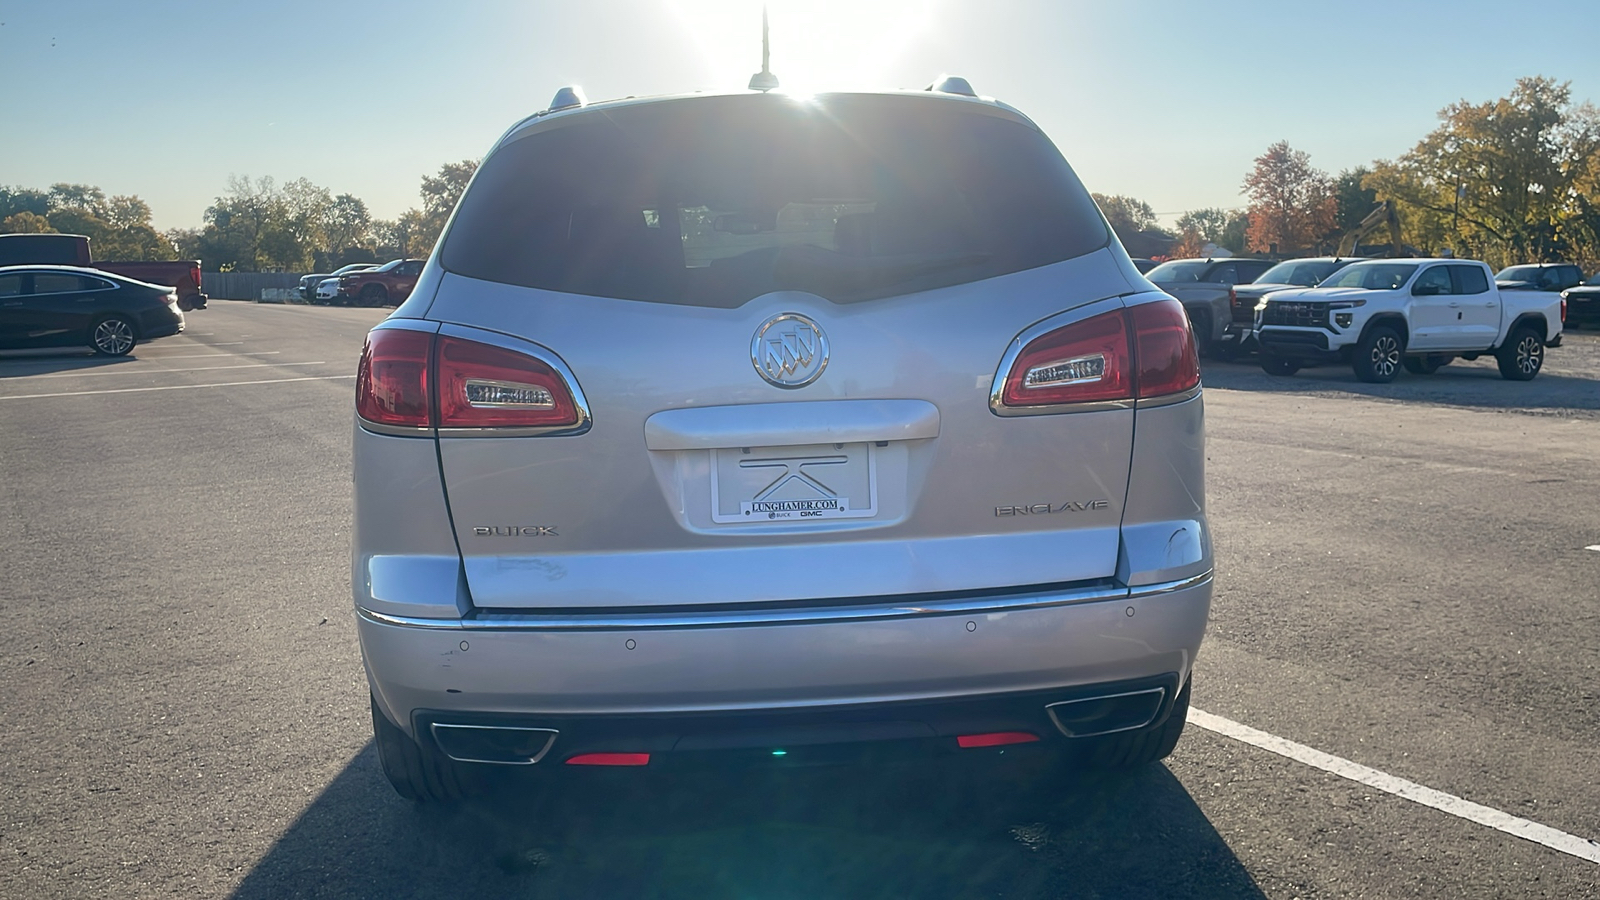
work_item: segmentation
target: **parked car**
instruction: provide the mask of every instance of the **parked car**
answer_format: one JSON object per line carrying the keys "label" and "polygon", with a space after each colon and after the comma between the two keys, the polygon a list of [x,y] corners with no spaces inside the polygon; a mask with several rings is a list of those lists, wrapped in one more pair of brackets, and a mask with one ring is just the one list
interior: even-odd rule
{"label": "parked car", "polygon": [[1234,324],[1229,301],[1229,289],[1237,285],[1252,283],[1274,265],[1273,261],[1249,258],[1223,258],[1219,259],[1185,259],[1168,261],[1145,274],[1147,279],[1181,302],[1193,326],[1202,356],[1210,356],[1221,348],[1233,346],[1222,353],[1235,352],[1248,333]]}
{"label": "parked car", "polygon": [[955,79],[927,92],[816,95],[802,104],[779,94],[702,95],[569,105],[517,122],[484,159],[409,301],[369,334],[358,372],[354,445],[353,591],[382,769],[403,796],[440,801],[471,791],[477,765],[658,767],[689,759],[805,764],[854,746],[953,754],[1062,753],[1117,767],[1145,764],[1169,754],[1182,732],[1212,589],[1200,377],[1191,330],[1178,303],[1143,280],[1068,164],[1037,125],[1005,104],[955,92]]}
{"label": "parked car", "polygon": [[1146,258],[1134,258],[1131,260],[1140,273],[1147,273],[1156,267],[1159,264],[1154,260]]}
{"label": "parked car", "polygon": [[0,234],[0,266],[25,265],[61,265],[92,268],[149,284],[173,286],[177,294],[180,310],[205,309],[208,298],[202,291],[201,263],[197,260],[169,261],[92,261],[89,238],[82,235],[44,234]]}
{"label": "parked car", "polygon": [[337,304],[340,298],[339,285],[339,278],[325,278],[316,285],[314,293],[314,302],[328,305]]}
{"label": "parked car", "polygon": [[1583,275],[1580,267],[1572,264],[1544,263],[1518,265],[1507,267],[1495,274],[1495,282],[1500,290],[1522,290],[1548,292],[1558,294],[1562,291],[1583,284]]}
{"label": "parked car", "polygon": [[1532,380],[1542,368],[1545,348],[1560,346],[1562,326],[1559,300],[1546,293],[1497,289],[1485,263],[1458,259],[1420,259],[1416,260],[1370,260],[1352,264],[1311,289],[1281,291],[1268,294],[1259,305],[1255,332],[1264,371],[1285,376],[1308,364],[1337,360],[1350,364],[1362,382],[1391,382],[1402,366],[1414,374],[1430,374],[1458,356],[1469,360],[1493,354],[1504,379]]}
{"label": "parked car", "polygon": [[0,266],[0,346],[8,349],[85,346],[104,356],[120,356],[129,353],[137,343],[180,333],[186,324],[174,288],[150,284],[92,269],[66,266]]}
{"label": "parked car", "polygon": [[415,285],[425,261],[412,259],[397,259],[378,267],[344,274],[337,278],[338,292],[333,302],[343,305],[353,305],[370,307],[399,304],[409,296]]}
{"label": "parked car", "polygon": [[1271,292],[1300,287],[1313,287],[1336,272],[1361,258],[1316,257],[1287,260],[1274,265],[1249,285],[1240,285],[1229,288],[1230,317],[1239,340],[1218,345],[1215,352],[1220,356],[1234,356],[1254,345],[1253,332],[1255,309],[1262,297]]}
{"label": "parked car", "polygon": [[1600,274],[1596,274],[1583,284],[1566,289],[1560,296],[1563,302],[1563,320],[1568,327],[1600,326]]}
{"label": "parked car", "polygon": [[343,266],[331,273],[319,273],[302,276],[299,282],[298,291],[301,297],[308,302],[313,302],[317,299],[316,288],[323,281],[330,278],[335,279],[345,274],[376,268],[378,263],[356,263]]}

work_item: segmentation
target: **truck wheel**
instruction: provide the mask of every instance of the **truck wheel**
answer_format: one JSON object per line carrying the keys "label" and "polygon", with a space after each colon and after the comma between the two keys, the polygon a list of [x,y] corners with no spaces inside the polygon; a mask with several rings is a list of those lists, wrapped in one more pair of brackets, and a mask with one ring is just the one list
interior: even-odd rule
{"label": "truck wheel", "polygon": [[1174,750],[1185,727],[1193,678],[1193,674],[1178,695],[1166,720],[1159,724],[1133,731],[1092,738],[1081,739],[1084,761],[1091,767],[1105,769],[1130,769],[1147,765],[1165,758]]}
{"label": "truck wheel", "polygon": [[1291,376],[1300,370],[1300,366],[1293,361],[1285,358],[1262,354],[1260,362],[1261,368],[1268,374],[1278,376]]}
{"label": "truck wheel", "polygon": [[361,305],[367,307],[376,307],[384,305],[387,300],[387,291],[382,285],[370,284],[362,288],[360,295]]}
{"label": "truck wheel", "polygon": [[1426,356],[1408,356],[1404,358],[1403,365],[1407,372],[1418,375],[1429,375],[1434,373],[1439,369],[1453,361],[1453,356],[1428,355]]}
{"label": "truck wheel", "polygon": [[1504,379],[1519,381],[1531,381],[1541,370],[1544,357],[1544,340],[1539,331],[1530,325],[1517,326],[1496,355],[1499,371]]}
{"label": "truck wheel", "polygon": [[132,324],[127,318],[113,315],[102,319],[93,326],[90,333],[90,344],[97,354],[109,356],[123,356],[132,350],[136,342],[136,333]]}
{"label": "truck wheel", "polygon": [[1399,334],[1394,328],[1386,325],[1375,325],[1363,336],[1356,347],[1353,359],[1353,369],[1358,380],[1369,383],[1388,383],[1393,381],[1400,369],[1404,346]]}
{"label": "truck wheel", "polygon": [[1212,324],[1211,317],[1208,311],[1203,310],[1187,311],[1189,316],[1197,347],[1197,356],[1208,359],[1214,357],[1217,345],[1212,335]]}
{"label": "truck wheel", "polygon": [[475,794],[473,783],[463,764],[451,760],[430,744],[424,747],[387,719],[372,697],[371,710],[375,742],[382,769],[395,791],[405,799],[421,803],[446,803],[459,801]]}

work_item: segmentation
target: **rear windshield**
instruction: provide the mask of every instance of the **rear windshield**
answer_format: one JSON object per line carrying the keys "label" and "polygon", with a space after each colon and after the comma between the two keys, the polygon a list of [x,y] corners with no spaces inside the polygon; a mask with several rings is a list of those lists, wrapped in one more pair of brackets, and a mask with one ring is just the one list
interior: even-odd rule
{"label": "rear windshield", "polygon": [[440,253],[444,269],[470,277],[571,293],[703,306],[734,307],[776,289],[807,291],[840,303],[858,301],[969,282],[1078,257],[1108,244],[1108,229],[1091,199],[1057,149],[1036,129],[987,107],[914,97],[835,96],[802,101],[775,96],[754,95],[677,100],[582,113],[502,146],[486,160],[461,202]]}
{"label": "rear windshield", "polygon": [[1394,290],[1404,285],[1418,268],[1416,264],[1393,263],[1358,263],[1350,266],[1336,273],[1318,286],[1326,288],[1356,288],[1374,290]]}
{"label": "rear windshield", "polygon": [[1256,280],[1262,284],[1284,284],[1302,286],[1315,286],[1347,263],[1342,262],[1322,261],[1290,260],[1274,266]]}
{"label": "rear windshield", "polygon": [[1211,264],[1205,261],[1171,261],[1160,265],[1146,273],[1146,278],[1154,283],[1176,283],[1199,282]]}

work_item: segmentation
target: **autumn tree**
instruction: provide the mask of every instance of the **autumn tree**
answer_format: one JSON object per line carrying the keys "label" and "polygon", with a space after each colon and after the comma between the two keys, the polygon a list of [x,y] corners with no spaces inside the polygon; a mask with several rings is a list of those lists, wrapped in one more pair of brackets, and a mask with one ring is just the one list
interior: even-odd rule
{"label": "autumn tree", "polygon": [[1115,195],[1093,194],[1093,198],[1098,205],[1119,238],[1125,239],[1130,235],[1157,230],[1157,218],[1153,209],[1148,203],[1129,196]]}
{"label": "autumn tree", "polygon": [[1333,181],[1326,173],[1311,166],[1309,153],[1295,150],[1285,141],[1280,141],[1255,160],[1253,169],[1244,180],[1244,189],[1250,198],[1249,212],[1248,249],[1258,252],[1296,252],[1316,246],[1332,229],[1337,211]]}
{"label": "autumn tree", "polygon": [[1600,201],[1595,158],[1600,152],[1600,116],[1591,104],[1574,105],[1569,84],[1542,77],[1520,78],[1509,96],[1478,104],[1461,101],[1439,111],[1440,126],[1397,160],[1377,162],[1363,185],[1399,204],[1408,241],[1425,247],[1449,246],[1464,255],[1481,256],[1496,265],[1600,253],[1600,239],[1588,215]]}
{"label": "autumn tree", "polygon": [[1191,232],[1200,239],[1202,245],[1206,242],[1223,245],[1222,239],[1227,228],[1229,217],[1225,210],[1218,208],[1203,208],[1186,212],[1177,220],[1176,225],[1181,238],[1186,236]]}

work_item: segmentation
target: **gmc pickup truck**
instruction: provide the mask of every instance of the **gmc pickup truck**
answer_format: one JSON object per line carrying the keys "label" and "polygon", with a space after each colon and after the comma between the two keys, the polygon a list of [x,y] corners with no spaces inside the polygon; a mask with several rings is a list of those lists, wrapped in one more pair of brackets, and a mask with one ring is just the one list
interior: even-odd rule
{"label": "gmc pickup truck", "polygon": [[1349,363],[1360,381],[1378,383],[1392,382],[1401,367],[1414,374],[1431,374],[1457,357],[1469,360],[1493,354],[1504,379],[1530,381],[1542,368],[1545,348],[1560,346],[1562,330],[1561,300],[1542,292],[1498,291],[1489,268],[1482,262],[1457,259],[1410,259],[1359,261],[1335,273],[1316,288],[1268,293],[1257,305],[1254,332],[1260,348],[1262,369],[1273,375],[1290,375],[1307,365],[1336,361]]}
{"label": "gmc pickup truck", "polygon": [[146,283],[175,288],[180,310],[205,309],[208,297],[201,290],[201,264],[199,260],[176,261],[92,261],[88,237],[81,235],[55,234],[0,234],[0,266],[25,265],[64,265],[90,268],[131,278]]}

